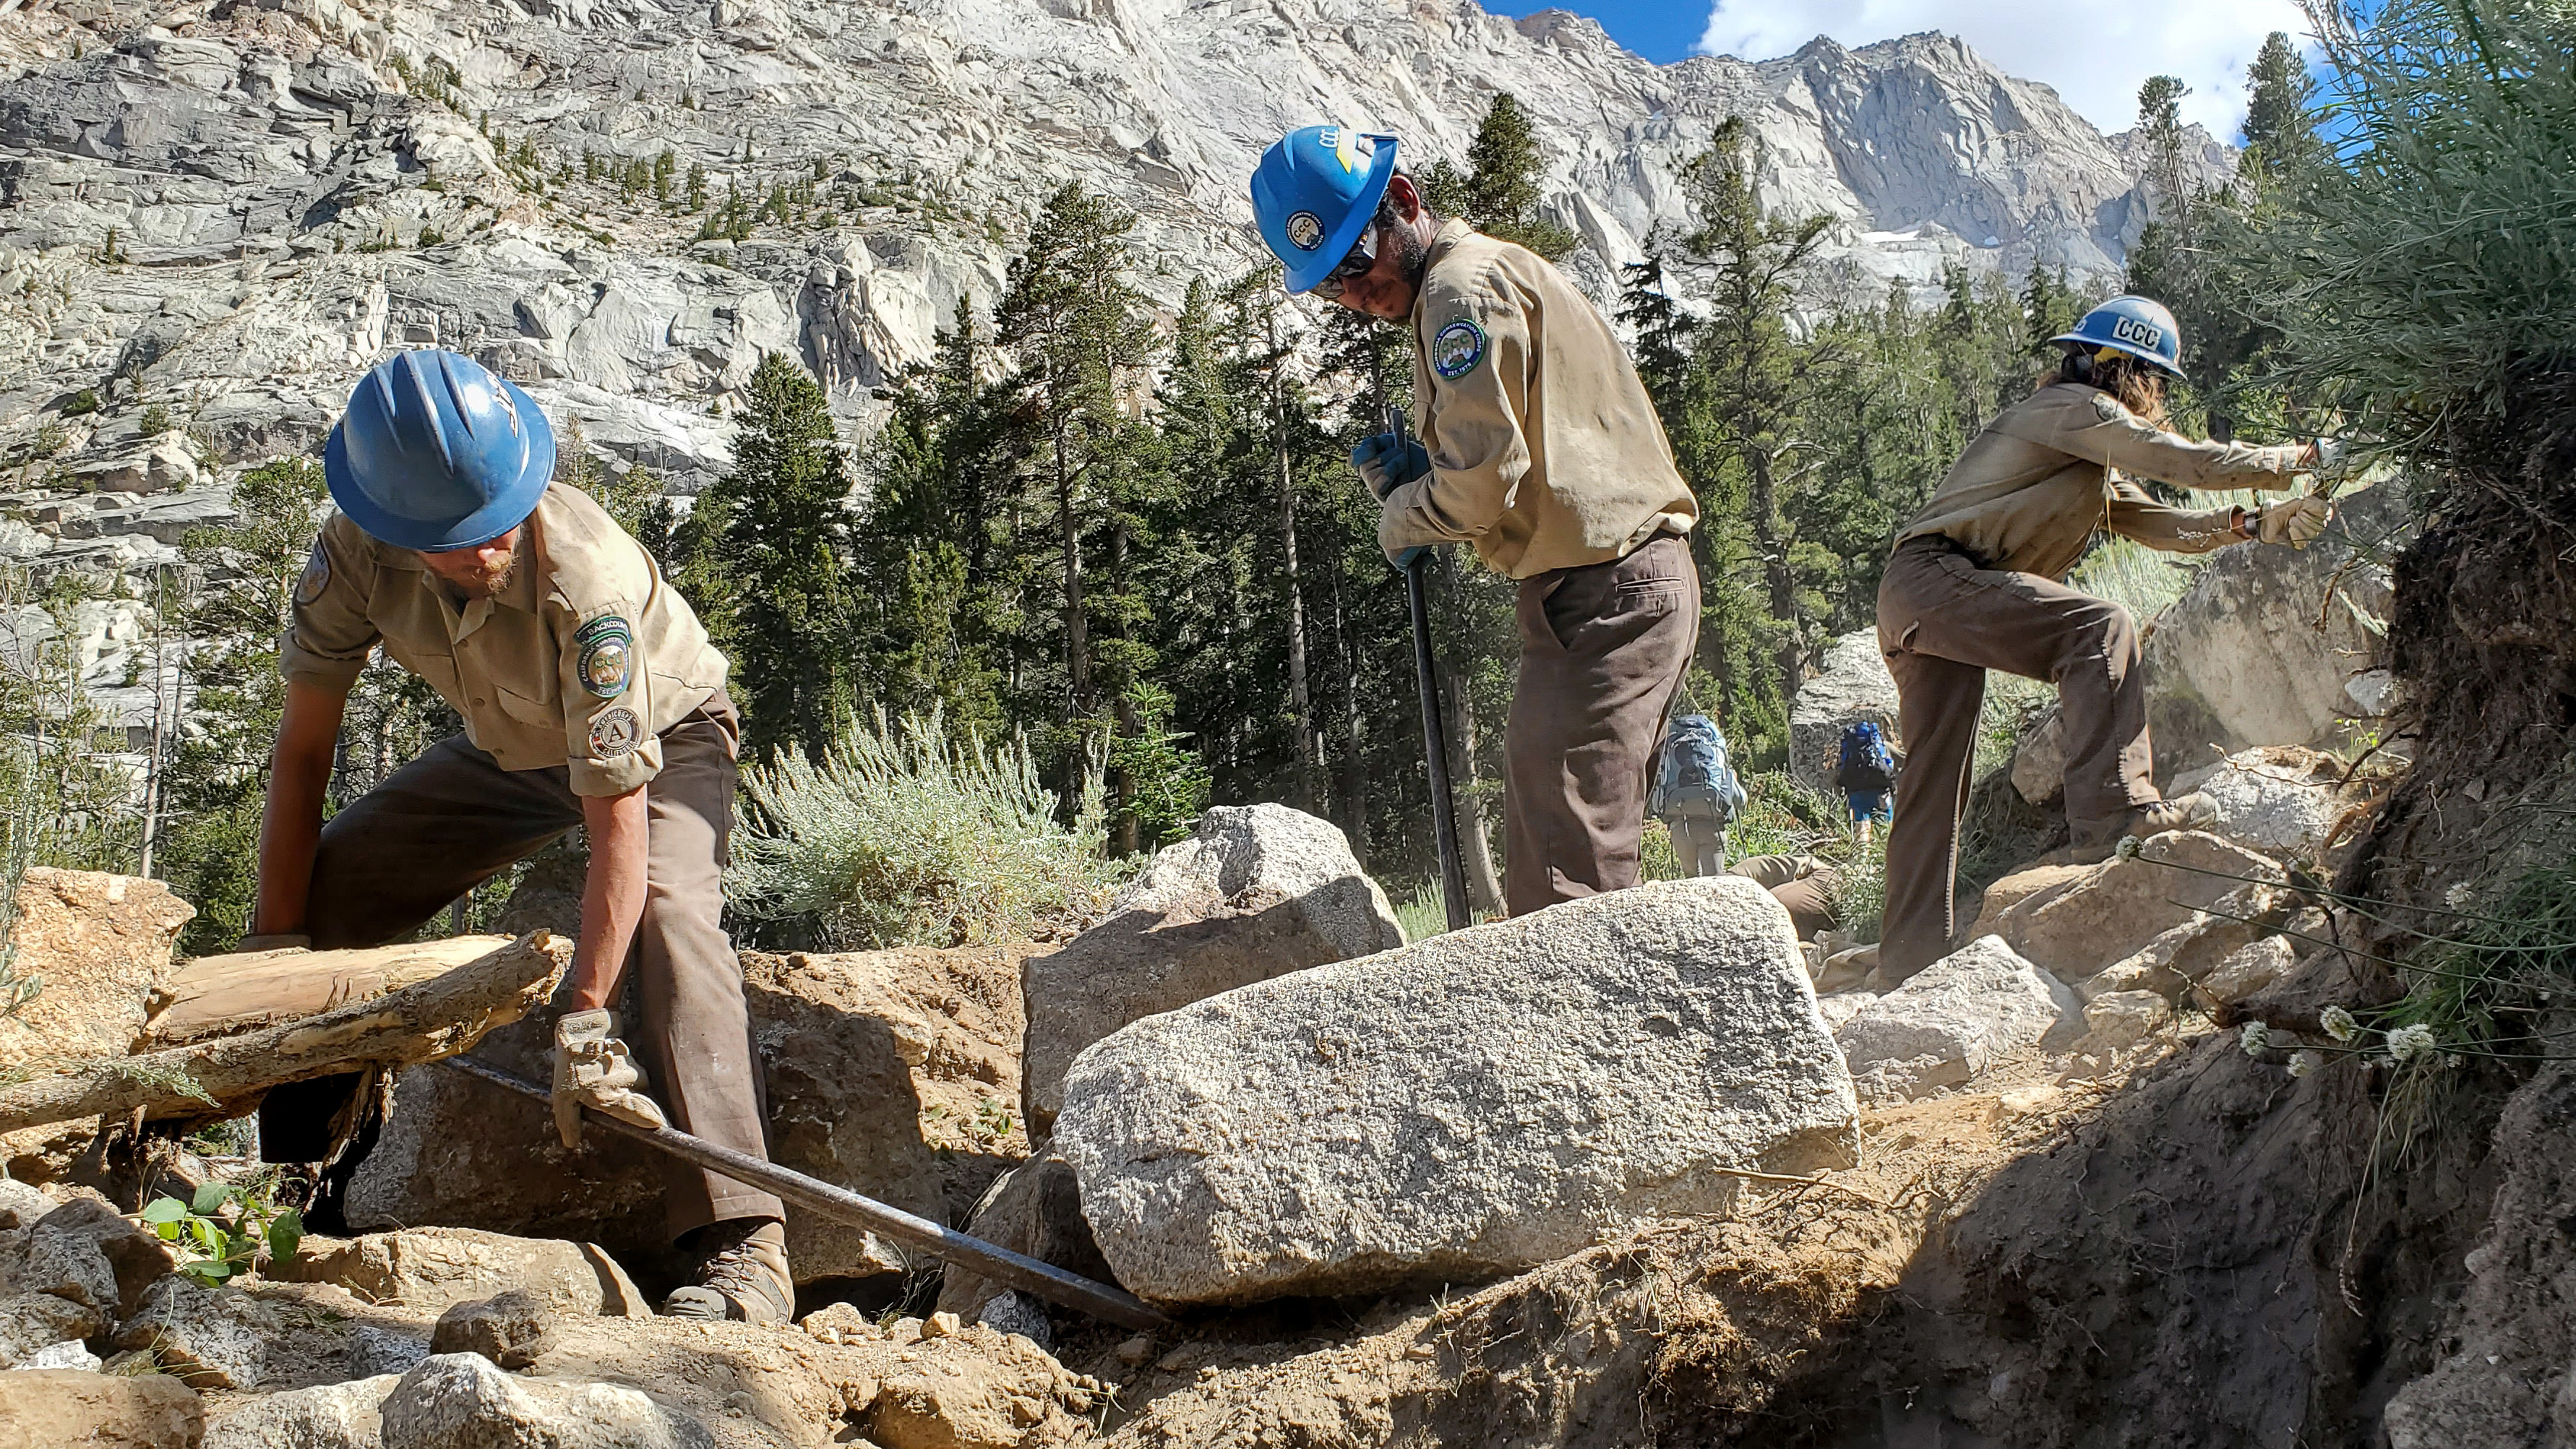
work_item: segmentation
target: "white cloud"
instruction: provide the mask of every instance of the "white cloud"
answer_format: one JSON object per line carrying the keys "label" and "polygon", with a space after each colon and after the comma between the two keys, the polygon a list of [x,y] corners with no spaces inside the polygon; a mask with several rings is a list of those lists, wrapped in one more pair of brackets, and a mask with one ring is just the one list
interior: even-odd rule
{"label": "white cloud", "polygon": [[2192,88],[2181,104],[2183,117],[2232,142],[2244,108],[2244,73],[2269,31],[2280,30],[2300,39],[2306,23],[2294,0],[2167,0],[2164,4],[2079,6],[2044,0],[1717,0],[1698,50],[1756,60],[1790,54],[1820,33],[1852,47],[1914,32],[1936,30],[1959,36],[2009,75],[2051,84],[2068,104],[2108,134],[2134,125],[2139,87],[2152,74],[2176,75]]}

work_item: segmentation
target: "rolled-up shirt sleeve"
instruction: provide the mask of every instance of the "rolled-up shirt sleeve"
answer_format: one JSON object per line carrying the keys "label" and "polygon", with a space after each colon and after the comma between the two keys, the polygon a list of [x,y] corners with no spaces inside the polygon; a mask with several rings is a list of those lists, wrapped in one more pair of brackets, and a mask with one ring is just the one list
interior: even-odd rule
{"label": "rolled-up shirt sleeve", "polygon": [[641,611],[625,604],[614,604],[566,617],[560,643],[562,714],[565,722],[569,784],[576,795],[617,796],[652,781],[663,767],[661,739],[651,732],[653,679],[637,645],[635,623]]}
{"label": "rolled-up shirt sleeve", "polygon": [[291,591],[289,623],[280,640],[279,672],[289,681],[345,694],[365,667],[380,634],[367,613],[372,562],[350,546],[339,530],[326,525],[316,540]]}
{"label": "rolled-up shirt sleeve", "polygon": [[1521,305],[1500,287],[1433,302],[1417,383],[1427,382],[1432,394],[1422,407],[1422,440],[1431,461],[1430,474],[1392,490],[1383,503],[1379,536],[1389,554],[1418,545],[1474,540],[1500,521],[1531,468],[1531,453],[1521,420],[1527,413],[1532,358],[1528,322]]}
{"label": "rolled-up shirt sleeve", "polygon": [[2090,406],[2008,411],[1996,420],[1998,430],[2137,476],[2197,490],[2283,490],[2293,486],[2304,450],[2295,446],[2261,446],[2193,440],[2158,427],[2127,409],[2108,393],[2095,392]]}
{"label": "rolled-up shirt sleeve", "polygon": [[2111,533],[2162,551],[2185,553],[2207,552],[2243,541],[2234,528],[2236,510],[2232,505],[2208,510],[2186,510],[2159,503],[2136,484],[2123,480],[2112,483],[2105,528]]}

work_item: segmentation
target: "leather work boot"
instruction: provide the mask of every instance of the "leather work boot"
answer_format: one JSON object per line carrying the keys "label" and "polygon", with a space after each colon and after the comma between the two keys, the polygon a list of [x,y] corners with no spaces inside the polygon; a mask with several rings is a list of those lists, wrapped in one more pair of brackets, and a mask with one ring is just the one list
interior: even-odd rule
{"label": "leather work boot", "polygon": [[663,1301],[662,1316],[781,1324],[793,1318],[794,1288],[786,1255],[783,1223],[772,1219],[748,1218],[722,1221],[700,1230],[693,1245],[702,1256],[695,1285],[677,1288]]}
{"label": "leather work boot", "polygon": [[2175,798],[2136,806],[2103,822],[2077,827],[2066,858],[2073,864],[2091,864],[2109,859],[2117,850],[2121,838],[2135,836],[2142,840],[2164,833],[2207,824],[2217,819],[2217,806],[2205,793],[2193,792]]}

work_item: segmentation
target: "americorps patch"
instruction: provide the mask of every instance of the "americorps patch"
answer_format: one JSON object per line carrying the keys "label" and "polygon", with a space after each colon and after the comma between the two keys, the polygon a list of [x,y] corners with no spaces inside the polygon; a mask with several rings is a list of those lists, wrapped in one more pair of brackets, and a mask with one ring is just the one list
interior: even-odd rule
{"label": "americorps patch", "polygon": [[299,606],[309,606],[318,600],[329,586],[331,569],[327,553],[321,541],[317,539],[312,548],[293,593],[293,602]]}
{"label": "americorps patch", "polygon": [[588,730],[588,741],[592,755],[602,761],[621,758],[634,752],[643,740],[639,717],[630,709],[619,705],[602,712],[593,719]]}
{"label": "americorps patch", "polygon": [[1474,320],[1461,318],[1443,327],[1433,338],[1430,361],[1434,371],[1444,380],[1455,381],[1471,373],[1481,362],[1487,349],[1487,336]]}

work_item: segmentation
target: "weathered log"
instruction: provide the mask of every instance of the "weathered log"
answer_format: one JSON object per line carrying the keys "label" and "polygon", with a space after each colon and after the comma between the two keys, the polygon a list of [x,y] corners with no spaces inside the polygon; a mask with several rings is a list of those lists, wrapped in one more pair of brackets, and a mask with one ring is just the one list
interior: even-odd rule
{"label": "weathered log", "polygon": [[266,1029],[128,1057],[95,1059],[57,1075],[0,1088],[0,1132],[93,1115],[217,1118],[238,1114],[260,1095],[281,1084],[376,1066],[391,1069],[462,1053],[495,1028],[515,1022],[551,996],[574,951],[571,940],[540,930],[426,981]]}
{"label": "weathered log", "polygon": [[151,1051],[245,1033],[324,1012],[432,979],[509,945],[510,937],[482,935],[364,949],[317,951],[290,949],[199,957],[179,969],[156,993],[137,1051]]}

